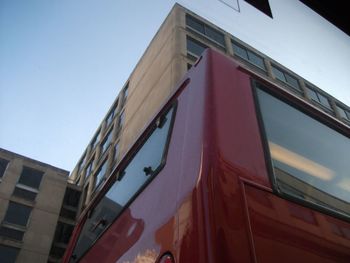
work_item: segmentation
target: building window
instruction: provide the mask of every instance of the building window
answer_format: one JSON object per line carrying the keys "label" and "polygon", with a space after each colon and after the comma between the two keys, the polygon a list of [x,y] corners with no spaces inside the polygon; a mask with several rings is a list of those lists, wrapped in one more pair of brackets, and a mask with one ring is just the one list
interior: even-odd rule
{"label": "building window", "polygon": [[54,240],[54,242],[68,244],[69,241],[74,228],[74,225],[71,225],[60,222],[57,223],[57,225]]}
{"label": "building window", "polygon": [[39,191],[38,191],[40,184],[42,180],[43,172],[38,170],[27,167],[23,167],[21,175],[17,184],[14,190],[13,195],[21,198],[29,200],[34,201]]}
{"label": "building window", "polygon": [[69,188],[67,188],[64,196],[63,205],[65,205],[77,208],[78,207],[81,193],[80,191]]}
{"label": "building window", "polygon": [[11,247],[3,245],[0,245],[0,249],[1,261],[3,263],[15,263],[19,250],[19,248]]}
{"label": "building window", "polygon": [[257,88],[258,100],[264,128],[267,140],[266,145],[269,151],[271,170],[273,172],[275,185],[278,191],[293,198],[297,198],[304,203],[329,209],[335,213],[339,213],[343,215],[349,215],[350,207],[349,182],[349,163],[344,160],[345,156],[350,156],[350,139],[343,134],[333,129],[285,102]]}
{"label": "building window", "polygon": [[109,147],[112,140],[113,134],[113,128],[111,128],[108,133],[104,139],[101,144],[101,148],[102,148],[101,154],[105,153],[108,148]]}
{"label": "building window", "polygon": [[18,184],[20,184],[37,189],[39,189],[39,188],[44,172],[34,169],[27,167],[23,167],[21,175],[19,179]]}
{"label": "building window", "polygon": [[99,141],[100,137],[100,129],[95,135],[93,138],[93,140],[91,142],[91,150],[95,149],[95,148]]}
{"label": "building window", "polygon": [[28,206],[13,202],[10,201],[7,210],[4,220],[5,223],[14,224],[12,225],[26,226],[28,222],[29,216],[31,212],[32,208]]}
{"label": "building window", "polygon": [[95,178],[95,189],[99,187],[104,180],[106,172],[107,172],[107,162],[108,164],[107,160],[109,159],[106,159],[101,165],[99,169],[97,170]]}
{"label": "building window", "polygon": [[270,6],[268,0],[245,0],[245,2],[246,2],[253,6],[268,16],[272,18],[273,18]]}
{"label": "building window", "polygon": [[[23,229],[16,229],[16,227],[11,226],[7,226],[4,225],[0,226],[0,236],[10,239],[16,240],[18,241],[22,241],[23,239],[24,233]],[[0,257],[1,259],[1,255],[0,253]]]}
{"label": "building window", "polygon": [[110,111],[106,119],[106,126],[108,127],[112,122],[116,114],[116,112],[118,105],[118,99]]}
{"label": "building window", "polygon": [[191,29],[205,36],[211,40],[218,44],[222,47],[225,48],[225,41],[224,34],[193,17],[187,14],[186,17],[186,25]]}
{"label": "building window", "polygon": [[0,158],[0,181],[4,174],[6,169],[9,162],[10,161],[8,161],[4,159]]}
{"label": "building window", "polygon": [[203,44],[198,41],[197,41],[192,38],[187,36],[187,52],[190,56],[195,58],[200,56],[207,47],[207,46]]}
{"label": "building window", "polygon": [[272,66],[272,71],[276,79],[277,79],[287,84],[295,90],[299,92],[301,92],[301,89],[297,79],[288,73],[281,69],[273,65]]}
{"label": "building window", "polygon": [[91,174],[93,169],[93,165],[94,159],[93,157],[87,166],[85,176],[85,181]]}
{"label": "building window", "polygon": [[341,118],[349,122],[350,120],[350,111],[349,111],[338,105],[336,105],[337,109],[338,112]]}
{"label": "building window", "polygon": [[241,45],[233,41],[232,40],[232,45],[235,55],[239,56],[240,57],[254,65],[265,71],[267,71],[266,70],[263,58],[260,56]]}
{"label": "building window", "polygon": [[306,86],[306,88],[309,98],[313,101],[330,111],[333,111],[329,102],[328,98],[316,91],[308,86]]}

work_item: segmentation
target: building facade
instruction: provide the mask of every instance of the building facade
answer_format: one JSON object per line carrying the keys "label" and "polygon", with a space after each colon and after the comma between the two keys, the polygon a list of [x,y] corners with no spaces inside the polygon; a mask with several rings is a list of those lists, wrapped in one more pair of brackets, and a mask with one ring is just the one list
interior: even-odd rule
{"label": "building facade", "polygon": [[350,125],[350,109],[346,105],[269,57],[227,32],[180,5],[175,4],[128,79],[106,116],[102,121],[91,141],[71,174],[70,179],[82,189],[81,211],[87,206],[116,166],[171,93],[186,71],[190,69],[206,48],[212,48],[225,54],[247,69],[256,72],[266,81],[276,83],[340,121]]}
{"label": "building facade", "polygon": [[17,154],[0,148],[0,262],[5,263],[58,262],[64,252],[65,246],[68,242],[75,223],[75,217],[77,210],[77,204],[79,203],[80,191],[75,185],[69,185],[67,181],[69,172],[61,169]]}

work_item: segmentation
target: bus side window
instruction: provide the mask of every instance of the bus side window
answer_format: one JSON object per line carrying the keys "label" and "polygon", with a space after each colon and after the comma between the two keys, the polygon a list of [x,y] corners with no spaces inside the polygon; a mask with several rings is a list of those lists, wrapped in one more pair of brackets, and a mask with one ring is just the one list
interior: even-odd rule
{"label": "bus side window", "polygon": [[91,214],[86,220],[82,229],[71,258],[71,262],[75,262],[79,260],[103,233],[146,186],[159,172],[165,164],[165,160],[171,129],[171,125],[174,113],[174,106],[168,112],[153,123],[149,135],[128,164],[122,171],[118,172],[119,175],[114,183],[94,208],[91,208]]}

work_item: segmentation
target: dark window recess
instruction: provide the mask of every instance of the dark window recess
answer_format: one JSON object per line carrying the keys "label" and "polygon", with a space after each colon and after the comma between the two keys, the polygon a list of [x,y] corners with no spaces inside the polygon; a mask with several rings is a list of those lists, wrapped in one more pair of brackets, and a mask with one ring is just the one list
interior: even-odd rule
{"label": "dark window recess", "polygon": [[337,109],[339,114],[341,118],[345,120],[350,121],[350,111],[347,110],[342,107],[337,105]]}
{"label": "dark window recess", "polygon": [[31,168],[27,167],[23,167],[21,175],[19,179],[18,184],[26,185],[27,186],[37,189],[39,188],[42,178],[42,177],[44,173],[41,171]]}
{"label": "dark window recess", "polygon": [[75,211],[77,210],[73,210],[66,207],[62,207],[60,212],[60,216],[66,218],[73,220],[75,220],[77,212]]}
{"label": "dark window recess", "polygon": [[235,42],[232,42],[232,46],[235,54],[240,57],[258,67],[266,71],[266,70],[263,58],[255,53],[251,51],[239,44]]}
{"label": "dark window recess", "polygon": [[68,244],[69,241],[74,228],[74,226],[60,222],[58,222],[56,229],[54,240],[54,242]]}
{"label": "dark window recess", "polygon": [[112,140],[113,132],[113,128],[110,129],[110,130],[103,141],[101,145],[102,149],[102,153],[100,154],[103,154],[108,148]]}
{"label": "dark window recess", "polygon": [[93,169],[92,170],[93,166],[93,163],[94,159],[92,159],[89,163],[86,169],[85,177],[85,181],[91,174]]}
{"label": "dark window recess", "polygon": [[12,247],[1,245],[0,246],[0,251],[1,259],[1,263],[15,263],[19,250],[19,248]]}
{"label": "dark window recess", "polygon": [[192,64],[188,63],[187,64],[187,70],[190,70],[192,68]]}
{"label": "dark window recess", "polygon": [[37,195],[37,193],[26,189],[24,189],[20,187],[16,186],[14,190],[13,195],[21,198],[29,200],[34,201]]}
{"label": "dark window recess", "polygon": [[4,222],[8,223],[22,226],[26,226],[32,209],[31,207],[10,201],[7,210],[4,220]]}
{"label": "dark window recess", "polygon": [[10,161],[8,161],[4,159],[0,158],[0,179],[2,178],[4,174],[6,169],[9,162]]}
{"label": "dark window recess", "polygon": [[129,90],[129,83],[127,83],[123,91],[123,101],[125,102],[128,96]]}
{"label": "dark window recess", "polygon": [[203,44],[189,37],[187,37],[187,51],[189,54],[190,55],[195,57],[199,57],[207,47]]}
{"label": "dark window recess", "polygon": [[65,248],[60,247],[56,246],[52,246],[51,250],[50,251],[50,256],[51,256],[57,259],[61,259],[63,257],[65,250]]}
{"label": "dark window recess", "polygon": [[110,111],[106,119],[106,123],[107,127],[111,124],[115,116],[118,105],[118,99],[117,101],[113,106],[113,107]]}
{"label": "dark window recess", "polygon": [[306,85],[307,92],[311,100],[319,104],[324,107],[328,110],[332,111],[332,109],[328,99],[326,96],[324,96],[318,92],[311,88],[307,86]]}
{"label": "dark window recess", "polygon": [[149,136],[141,147],[123,171],[120,172],[120,175],[104,196],[92,210],[85,222],[73,252],[74,259],[70,262],[77,262],[82,256],[99,237],[112,223],[141,190],[159,171],[164,163],[167,142],[169,137],[170,129],[170,125],[174,109],[171,109],[168,113],[161,118],[152,126],[153,130]]}
{"label": "dark window recess", "polygon": [[67,188],[64,197],[63,204],[66,205],[73,207],[78,207],[81,193],[80,191],[69,188]]}
{"label": "dark window recess", "polygon": [[4,226],[1,226],[0,229],[0,236],[1,236],[12,239],[19,241],[22,241],[24,233],[25,232],[15,229]]}
{"label": "dark window recess", "polygon": [[81,171],[81,170],[84,166],[86,162],[86,152],[81,159],[81,162],[80,160],[79,165],[78,172]]}
{"label": "dark window recess", "polygon": [[259,10],[268,16],[272,18],[273,18],[270,6],[268,0],[245,0],[245,1]]}
{"label": "dark window recess", "polygon": [[273,65],[272,66],[272,71],[276,79],[277,79],[287,84],[295,90],[296,90],[301,93],[301,89],[297,79],[286,72]]}
{"label": "dark window recess", "polygon": [[217,30],[213,28],[193,17],[189,15],[186,15],[186,25],[192,29],[204,35],[215,42],[219,44],[220,46],[225,47],[225,41],[224,34]]}
{"label": "dark window recess", "polygon": [[118,127],[116,128],[121,129],[122,125],[123,126],[125,119],[125,115],[124,111],[120,113],[118,121]]}
{"label": "dark window recess", "polygon": [[328,209],[346,216],[350,218],[350,186],[348,176],[350,168],[349,162],[344,161],[350,154],[350,139],[313,118],[282,101],[258,89],[257,90],[258,98],[266,135],[277,188],[281,192],[288,195],[313,205]]}
{"label": "dark window recess", "polygon": [[107,158],[103,163],[98,170],[96,174],[95,183],[95,189],[102,183],[104,178],[107,171]]}

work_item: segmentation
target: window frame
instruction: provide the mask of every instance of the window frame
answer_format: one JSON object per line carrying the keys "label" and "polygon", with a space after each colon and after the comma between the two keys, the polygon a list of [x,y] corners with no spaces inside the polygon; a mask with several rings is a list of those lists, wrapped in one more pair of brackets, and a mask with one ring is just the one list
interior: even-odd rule
{"label": "window frame", "polygon": [[[233,39],[231,39],[231,42],[232,48],[234,52],[234,56],[244,61],[249,63],[251,65],[267,74],[267,70],[264,57],[260,55],[248,48],[238,42]],[[249,58],[249,52],[261,59],[263,64],[264,68],[263,68],[256,64],[252,62]],[[244,58],[234,51],[234,45],[235,45],[242,49],[246,52],[247,56],[247,59]]]}
{"label": "window frame", "polygon": [[[273,63],[271,63],[271,71],[274,79],[282,83],[298,94],[303,95],[304,95],[304,93],[300,84],[298,77],[297,77],[292,74],[291,74],[284,69],[280,67]],[[287,75],[293,79],[295,79],[299,88],[297,88],[292,85],[288,82]],[[279,71],[283,74],[285,81],[277,77],[274,71],[274,69]]]}
{"label": "window frame", "polygon": [[[328,113],[333,114],[334,114],[334,110],[328,97],[329,96],[326,96],[322,93],[318,91],[308,84],[305,84],[306,92],[308,97],[310,101],[320,107]],[[322,100],[319,98],[322,97],[328,102],[329,107],[322,103]],[[314,99],[312,95],[310,95],[311,92],[315,92],[314,93],[317,98],[317,100]]]}
{"label": "window frame", "polygon": [[255,109],[262,146],[266,169],[270,183],[271,183],[273,193],[281,198],[325,214],[345,221],[350,222],[350,216],[337,210],[333,209],[329,206],[324,206],[297,196],[281,191],[278,185],[276,175],[275,175],[271,156],[268,143],[268,138],[262,116],[261,106],[258,97],[257,90],[259,89],[267,93],[273,97],[290,106],[312,118],[337,132],[342,134],[350,139],[350,131],[339,123],[334,122],[328,115],[318,109],[315,109],[300,99],[290,95],[279,88],[273,88],[268,84],[264,84],[254,79],[251,79],[251,85]]}
{"label": "window frame", "polygon": [[198,59],[201,55],[200,54],[198,55],[192,52],[188,49],[188,41],[190,41],[194,43],[199,46],[200,46],[204,48],[202,53],[208,48],[209,48],[208,46],[189,35],[186,35],[186,49],[187,57],[189,57],[193,59],[194,60]]}
{"label": "window frame", "polygon": [[[186,27],[189,31],[199,35],[199,36],[203,37],[221,49],[226,50],[225,35],[224,33],[217,29],[212,26],[208,25],[207,23],[202,21],[199,19],[188,13],[186,13],[185,18],[185,25]],[[207,34],[207,31],[208,29],[213,31],[218,34],[221,34],[223,38],[223,44],[212,38]],[[189,25],[188,26],[187,20],[188,18],[193,20],[195,22],[202,25],[204,33],[201,32],[194,28]]]}
{"label": "window frame", "polygon": [[121,210],[119,214],[113,220],[96,238],[91,244],[91,245],[81,256],[78,261],[87,253],[124,212],[154,179],[165,166],[169,148],[177,111],[177,101],[175,101],[159,113],[157,116],[149,125],[129,151],[129,152],[116,168],[109,174],[111,174],[99,192],[94,198],[90,204],[85,210],[84,215],[82,215],[81,220],[78,224],[80,225],[78,234],[75,240],[73,252],[74,251],[86,221],[93,212],[95,208],[108,192],[115,183],[118,183],[118,179],[121,178],[122,173],[129,165],[145,143],[146,143],[148,139],[157,128],[157,121],[168,113],[173,110],[171,117],[169,126],[160,163],[157,168],[153,173],[149,175],[149,179],[136,191]]}

